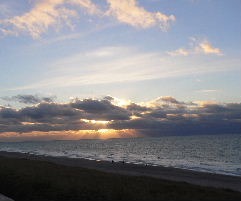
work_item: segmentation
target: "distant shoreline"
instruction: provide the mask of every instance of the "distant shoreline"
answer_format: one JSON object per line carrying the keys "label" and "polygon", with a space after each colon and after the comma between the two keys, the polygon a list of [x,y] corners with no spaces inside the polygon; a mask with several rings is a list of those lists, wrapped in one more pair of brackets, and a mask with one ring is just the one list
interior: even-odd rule
{"label": "distant shoreline", "polygon": [[45,161],[61,165],[73,167],[78,167],[96,170],[108,173],[112,173],[116,174],[134,176],[145,176],[162,179],[173,181],[187,182],[188,183],[203,186],[207,186],[221,188],[229,189],[241,192],[241,177],[237,176],[233,176],[200,172],[190,170],[174,168],[170,167],[154,166],[149,166],[133,164],[129,163],[115,162],[89,160],[85,159],[75,158],[60,157],[44,156],[35,155],[16,152],[10,152],[0,151],[0,156],[2,157],[34,160],[41,161]]}

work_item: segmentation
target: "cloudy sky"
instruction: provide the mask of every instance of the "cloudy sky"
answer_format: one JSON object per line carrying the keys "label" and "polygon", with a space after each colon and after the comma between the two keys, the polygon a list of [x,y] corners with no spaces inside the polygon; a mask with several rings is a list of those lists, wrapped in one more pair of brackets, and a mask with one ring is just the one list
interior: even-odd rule
{"label": "cloudy sky", "polygon": [[0,0],[0,116],[0,140],[56,139],[103,138],[115,137],[199,134],[240,133],[241,99],[241,63],[240,59],[241,47],[241,12],[241,4],[240,0],[78,0]]}

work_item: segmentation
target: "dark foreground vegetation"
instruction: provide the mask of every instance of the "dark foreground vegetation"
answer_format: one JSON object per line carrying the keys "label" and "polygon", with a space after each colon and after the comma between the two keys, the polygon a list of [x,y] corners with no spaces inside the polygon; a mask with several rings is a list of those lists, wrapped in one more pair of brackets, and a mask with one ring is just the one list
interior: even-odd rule
{"label": "dark foreground vegetation", "polygon": [[229,190],[206,187],[202,187],[180,182],[175,182],[145,177],[126,176],[102,172],[75,167],[70,167],[58,165],[47,162],[24,159],[17,159],[0,157],[0,192],[12,198],[16,201],[70,201],[91,200],[95,201],[100,200],[154,200],[172,201],[181,200],[190,201],[188,200],[202,201],[215,200],[222,201],[220,200],[230,201],[241,200],[241,193]]}

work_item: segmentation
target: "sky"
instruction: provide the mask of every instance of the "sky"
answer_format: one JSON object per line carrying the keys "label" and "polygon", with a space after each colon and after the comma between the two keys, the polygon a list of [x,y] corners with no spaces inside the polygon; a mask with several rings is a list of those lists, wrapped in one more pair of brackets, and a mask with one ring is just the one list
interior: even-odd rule
{"label": "sky", "polygon": [[241,47],[241,0],[235,0],[74,0],[0,0],[0,141],[69,139],[92,138],[134,137],[174,135],[241,133],[241,71],[241,63],[240,59]]}

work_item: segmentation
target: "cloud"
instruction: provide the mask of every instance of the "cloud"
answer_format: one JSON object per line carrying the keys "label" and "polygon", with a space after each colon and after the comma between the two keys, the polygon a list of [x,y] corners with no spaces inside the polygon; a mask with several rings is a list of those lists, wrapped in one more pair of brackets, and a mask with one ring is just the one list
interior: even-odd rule
{"label": "cloud", "polygon": [[32,9],[28,12],[24,13],[23,15],[15,16],[11,18],[3,20],[0,20],[0,24],[4,25],[4,28],[1,28],[1,31],[5,34],[11,34],[18,35],[26,32],[31,35],[34,39],[40,38],[41,34],[46,33],[50,27],[55,27],[55,29],[60,29],[62,25],[66,25],[72,27],[71,19],[79,17],[77,10],[72,8],[67,7],[66,4],[85,9],[89,14],[98,14],[99,12],[98,7],[89,0],[41,0],[36,2]]}
{"label": "cloud", "polygon": [[170,96],[164,96],[159,98],[158,97],[157,101],[159,100],[169,103],[177,104],[181,103],[174,98]]}
{"label": "cloud", "polygon": [[199,54],[214,54],[220,56],[224,55],[223,54],[221,50],[221,49],[214,47],[211,43],[211,42],[206,39],[202,40],[199,40],[193,37],[190,38],[192,42],[190,46],[191,47],[187,49],[183,48],[180,48],[176,50],[172,51],[168,51],[167,54],[171,56],[185,56]]}
{"label": "cloud", "polygon": [[125,109],[114,105],[109,101],[105,99],[106,100],[97,100],[89,99],[85,99],[83,100],[77,100],[73,103],[70,105],[74,108],[82,110],[86,113],[87,113],[86,116],[87,119],[102,120],[126,120],[130,119],[131,113]]}
{"label": "cloud", "polygon": [[[175,21],[175,16],[173,15],[168,16],[160,12],[153,13],[147,11],[143,8],[138,6],[137,0],[107,0],[108,5],[109,7],[107,11],[100,10],[98,5],[94,3],[90,0],[37,0],[29,11],[17,16],[9,17],[6,19],[0,20],[0,32],[4,35],[13,35],[17,36],[24,33],[30,34],[34,39],[39,39],[43,33],[47,33],[50,28],[59,31],[63,26],[67,26],[73,29],[74,25],[73,20],[78,19],[81,14],[86,13],[92,16],[98,16],[115,17],[119,21],[130,25],[135,27],[146,28],[155,26],[159,26],[163,30],[167,30],[171,23],[171,22]],[[82,8],[82,11],[78,10]]]}
{"label": "cloud", "polygon": [[219,92],[219,90],[213,89],[208,89],[204,90],[200,90],[197,92],[204,93],[212,93]]}
{"label": "cloud", "polygon": [[130,111],[135,112],[144,112],[149,110],[149,108],[145,106],[142,106],[138,104],[134,103],[129,103],[131,104],[127,105],[127,109]]}
{"label": "cloud", "polygon": [[75,99],[68,103],[49,103],[45,102],[29,107],[24,107],[20,109],[16,109],[9,107],[0,106],[0,138],[8,132],[18,133],[24,136],[26,133],[37,132],[49,132],[59,132],[59,133],[84,131],[90,133],[102,132],[106,135],[112,137],[111,133],[119,131],[126,131],[120,135],[127,135],[135,133],[135,136],[150,136],[173,135],[189,135],[212,134],[219,134],[240,133],[241,129],[241,103],[228,103],[198,102],[192,104],[177,100],[173,97],[165,97],[157,98],[155,104],[148,102],[140,104],[132,102],[127,105],[118,106],[114,103],[114,99],[110,98],[96,99]]}
{"label": "cloud", "polygon": [[181,48],[178,49],[170,52],[166,52],[171,56],[177,56],[181,55],[184,56],[188,56],[190,53],[188,50]]}
{"label": "cloud", "polygon": [[27,104],[36,104],[42,102],[53,102],[55,98],[56,97],[40,97],[37,95],[15,95],[17,96],[7,97],[1,97],[1,99],[7,101],[11,101]]}
{"label": "cloud", "polygon": [[90,0],[68,0],[69,2],[84,8],[86,9],[88,13],[93,14],[101,14],[101,12],[96,4],[95,4]]}
{"label": "cloud", "polygon": [[181,108],[175,103],[171,104],[166,107],[166,105],[152,105],[147,112],[142,113],[141,118],[133,119],[126,121],[114,121],[109,124],[109,127],[116,129],[135,129],[141,134],[145,136],[177,135],[189,135],[212,134],[221,134],[236,133],[240,133],[241,129],[241,103],[234,103],[220,104],[216,103],[196,104],[191,104],[179,101],[176,102],[182,103],[183,107]]}
{"label": "cloud", "polygon": [[209,41],[208,40],[204,40],[199,43],[197,48],[196,51],[199,52],[206,54],[210,54],[223,55],[221,50],[218,48],[213,47]]}
{"label": "cloud", "polygon": [[190,75],[205,74],[213,72],[221,72],[239,70],[240,59],[228,59],[224,57],[220,57],[220,59],[212,58],[209,60],[205,60],[202,58],[177,57],[173,59],[169,56],[163,57],[163,53],[157,52],[145,52],[131,46],[108,46],[87,51],[85,50],[73,55],[62,57],[50,63],[46,63],[44,66],[45,76],[40,76],[34,81],[25,85],[20,85],[9,88],[0,88],[1,91],[10,90],[40,89],[45,90],[45,89],[75,86],[83,86],[100,84],[123,83],[166,78],[188,76]]}
{"label": "cloud", "polygon": [[162,30],[167,30],[171,23],[175,21],[175,16],[173,15],[168,16],[160,12],[154,12],[156,13],[149,12],[142,7],[139,6],[137,1],[135,0],[106,0],[109,4],[110,8],[109,9],[106,13],[106,15],[110,16],[114,16],[117,20],[123,23],[125,23],[135,27],[143,28],[147,28],[155,26],[159,26]]}

